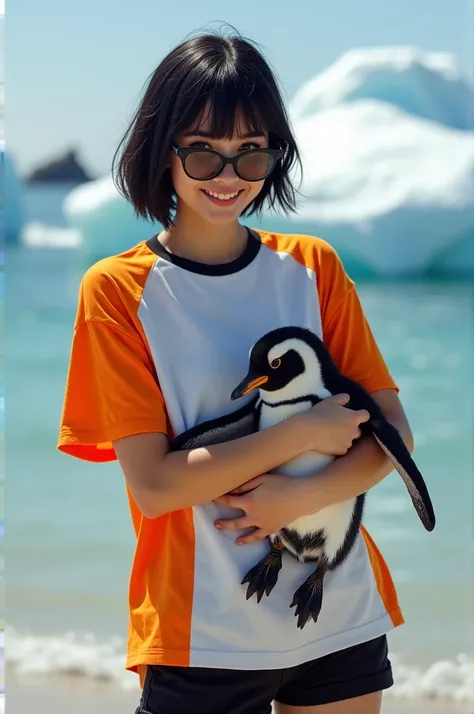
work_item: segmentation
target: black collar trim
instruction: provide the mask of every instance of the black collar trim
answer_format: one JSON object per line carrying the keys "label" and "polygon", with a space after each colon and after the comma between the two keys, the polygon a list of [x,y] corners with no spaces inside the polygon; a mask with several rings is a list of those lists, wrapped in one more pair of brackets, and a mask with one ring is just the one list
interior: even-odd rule
{"label": "black collar trim", "polygon": [[156,234],[145,243],[150,250],[161,258],[179,267],[194,273],[211,276],[221,276],[233,274],[245,268],[256,258],[261,246],[261,240],[259,234],[252,229],[246,228],[248,235],[248,240],[247,245],[243,253],[237,258],[229,263],[215,264],[205,264],[172,254],[161,243]]}

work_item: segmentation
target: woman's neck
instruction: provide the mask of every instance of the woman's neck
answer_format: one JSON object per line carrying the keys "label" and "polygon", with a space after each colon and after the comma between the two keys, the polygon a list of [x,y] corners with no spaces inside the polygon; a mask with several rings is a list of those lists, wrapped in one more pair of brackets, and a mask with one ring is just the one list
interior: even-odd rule
{"label": "woman's neck", "polygon": [[163,246],[171,253],[183,258],[206,264],[222,264],[234,261],[244,252],[248,241],[248,232],[238,221],[226,225],[212,224],[199,219],[199,215],[187,218],[182,211],[178,211],[175,219],[175,223],[170,230],[164,230],[159,235],[159,239]]}

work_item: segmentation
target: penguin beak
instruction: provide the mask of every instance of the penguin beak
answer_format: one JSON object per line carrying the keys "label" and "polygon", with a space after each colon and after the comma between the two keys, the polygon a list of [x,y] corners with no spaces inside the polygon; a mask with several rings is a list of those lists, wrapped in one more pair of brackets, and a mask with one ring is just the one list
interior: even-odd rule
{"label": "penguin beak", "polygon": [[234,390],[231,395],[231,400],[235,400],[249,393],[255,389],[268,382],[268,377],[266,376],[253,377],[252,373],[250,372]]}

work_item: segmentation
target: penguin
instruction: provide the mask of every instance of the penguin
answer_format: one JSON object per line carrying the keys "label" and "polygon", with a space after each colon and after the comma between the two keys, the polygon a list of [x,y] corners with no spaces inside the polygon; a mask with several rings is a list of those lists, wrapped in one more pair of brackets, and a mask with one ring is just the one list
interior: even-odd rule
{"label": "penguin", "polygon": [[[362,434],[372,434],[402,477],[423,526],[430,532],[435,526],[435,514],[424,480],[396,428],[387,421],[377,403],[363,387],[340,373],[322,340],[306,327],[286,326],[269,331],[250,349],[248,373],[230,394],[231,402],[256,391],[256,396],[242,408],[225,417],[212,420],[192,428],[171,442],[171,448],[194,448],[240,437],[268,427],[309,408],[331,395],[344,392],[349,394],[350,400],[347,406],[356,410],[367,409],[371,418],[360,426]],[[363,516],[366,493],[300,518],[268,537],[269,551],[242,579],[241,585],[247,584],[246,599],[256,594],[258,603],[265,593],[268,597],[277,583],[284,551],[301,562],[313,561],[316,569],[295,592],[290,607],[294,607],[298,627],[302,629],[310,619],[317,622],[322,606],[324,578],[327,572],[334,570],[346,560],[356,542]],[[278,467],[279,473],[294,477],[304,477],[315,473],[333,460],[333,456],[310,451]]]}
{"label": "penguin", "polygon": [[[350,400],[347,406],[356,410],[367,409],[371,418],[360,426],[361,434],[372,434],[402,477],[422,524],[429,532],[435,527],[435,515],[425,482],[396,428],[387,421],[377,403],[363,387],[340,373],[321,339],[307,328],[288,326],[268,332],[251,348],[249,372],[231,394],[231,400],[235,400],[255,390],[259,389],[259,400],[256,405],[257,426],[259,430],[277,423],[296,413],[310,408],[323,399],[338,393],[349,393]],[[270,550],[243,578],[242,584],[248,583],[247,599],[256,593],[259,603],[264,593],[268,596],[276,584],[282,564],[282,555],[285,550],[302,562],[315,561],[316,569],[295,593],[291,604],[298,619],[298,627],[303,628],[310,618],[316,623],[322,606],[323,585],[325,574],[342,564],[353,548],[362,522],[366,493],[355,498],[333,505],[318,512],[298,519],[278,532],[269,536]],[[316,452],[308,452],[278,467],[279,473],[295,477],[303,477],[315,473],[332,461],[334,457]]]}

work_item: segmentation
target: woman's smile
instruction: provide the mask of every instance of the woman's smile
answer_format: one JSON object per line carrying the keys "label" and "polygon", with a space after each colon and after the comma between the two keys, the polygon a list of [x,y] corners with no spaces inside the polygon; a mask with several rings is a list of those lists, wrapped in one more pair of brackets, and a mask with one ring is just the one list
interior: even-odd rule
{"label": "woman's smile", "polygon": [[241,189],[237,191],[229,192],[230,191],[224,192],[225,191],[219,192],[202,189],[200,190],[206,198],[214,204],[224,207],[234,205],[242,194],[245,189]]}

